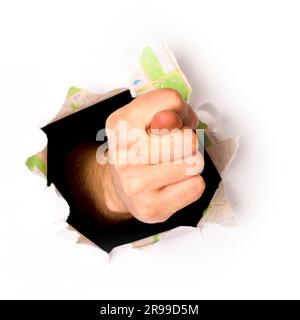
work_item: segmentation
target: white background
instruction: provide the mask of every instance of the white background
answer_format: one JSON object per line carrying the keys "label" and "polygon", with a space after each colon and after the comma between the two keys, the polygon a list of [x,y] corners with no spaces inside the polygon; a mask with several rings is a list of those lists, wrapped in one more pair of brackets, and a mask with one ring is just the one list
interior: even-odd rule
{"label": "white background", "polygon": [[[300,67],[299,20],[300,8],[299,1],[105,1],[73,1],[2,1],[0,5],[0,136],[1,142],[0,195],[0,298],[198,298],[300,298],[300,260],[299,147]],[[54,190],[46,188],[44,180],[31,174],[24,165],[26,157],[45,147],[46,139],[39,128],[57,112],[70,85],[75,85],[99,92],[128,85],[131,73],[138,61],[139,51],[143,45],[166,41],[177,58],[194,89],[192,104],[211,102],[220,110],[222,127],[232,136],[237,135],[241,137],[241,146],[233,167],[224,178],[230,198],[240,219],[240,226],[234,229],[208,228],[205,241],[194,233],[158,244],[145,251],[125,250],[115,255],[105,267],[101,267],[103,254],[76,245],[58,235],[55,221],[68,212],[67,204],[55,195]]]}

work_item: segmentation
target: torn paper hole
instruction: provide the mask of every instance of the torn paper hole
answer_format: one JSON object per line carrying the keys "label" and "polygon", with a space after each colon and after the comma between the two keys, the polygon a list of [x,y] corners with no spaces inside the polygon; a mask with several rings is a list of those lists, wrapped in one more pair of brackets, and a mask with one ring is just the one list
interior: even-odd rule
{"label": "torn paper hole", "polygon": [[[161,45],[145,47],[142,51],[138,68],[133,74],[130,85],[130,89],[133,96],[138,96],[149,91],[160,88],[171,88],[177,90],[181,95],[184,101],[188,101],[190,93],[192,92],[191,86],[179,66],[173,54],[165,44]],[[195,110],[199,116],[205,111],[210,117],[205,121],[201,117],[199,127],[205,129],[205,133],[206,139],[205,148],[218,171],[221,176],[228,169],[234,158],[238,149],[239,141],[238,137],[222,140],[222,136],[216,127],[218,119],[218,110],[208,103]],[[114,96],[119,93],[124,92],[126,88],[117,89],[104,94],[97,94],[84,89],[73,86],[68,89],[65,101],[61,109],[55,117],[50,123],[57,121],[91,106],[99,102]],[[236,224],[236,217],[226,196],[223,183],[220,183],[219,187],[216,192],[198,225],[203,227],[207,223],[219,224],[225,226],[230,226]],[[47,147],[33,156],[28,158],[26,162],[27,167],[33,172],[41,175],[47,177]],[[71,242],[84,244],[88,246],[95,246],[92,242],[67,224],[62,224],[61,229],[57,234]],[[136,241],[125,247],[140,248],[144,248],[157,243],[177,232],[172,230]]]}

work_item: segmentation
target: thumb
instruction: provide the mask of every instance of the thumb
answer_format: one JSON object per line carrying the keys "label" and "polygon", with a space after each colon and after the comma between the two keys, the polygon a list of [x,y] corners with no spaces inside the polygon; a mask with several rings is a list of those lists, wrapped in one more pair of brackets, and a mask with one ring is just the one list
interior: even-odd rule
{"label": "thumb", "polygon": [[171,110],[164,110],[156,113],[153,117],[150,124],[150,130],[155,129],[166,129],[170,131],[175,129],[179,129],[183,127],[183,122],[180,116],[175,112]]}

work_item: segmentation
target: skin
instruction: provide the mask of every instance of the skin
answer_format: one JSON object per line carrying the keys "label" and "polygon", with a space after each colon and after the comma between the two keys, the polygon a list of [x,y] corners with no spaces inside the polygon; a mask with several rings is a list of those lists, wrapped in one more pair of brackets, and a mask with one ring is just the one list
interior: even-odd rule
{"label": "skin", "polygon": [[[71,154],[68,161],[72,161],[74,170],[68,175],[72,180],[74,186],[74,173],[76,173],[76,185],[81,185],[80,192],[86,194],[86,198],[80,201],[88,201],[93,202],[94,214],[109,223],[115,223],[119,221],[135,218],[146,223],[156,223],[165,221],[176,212],[186,206],[200,198],[205,188],[205,183],[199,173],[203,168],[204,162],[201,156],[196,152],[197,142],[194,132],[189,154],[184,152],[179,157],[183,159],[190,158],[197,162],[194,175],[186,175],[187,163],[176,163],[176,159],[172,159],[171,163],[164,163],[161,154],[155,163],[145,164],[110,164],[100,165],[96,160],[97,145],[91,145],[81,146]],[[197,125],[197,119],[190,106],[183,101],[177,91],[170,89],[158,89],[137,98],[127,105],[119,109],[109,116],[106,122],[106,127],[118,134],[118,121],[123,120],[127,121],[129,129],[141,128],[148,140],[150,147],[155,138],[158,139],[163,153],[163,141],[167,138],[182,137],[184,128],[191,130],[195,129]],[[151,133],[151,129],[164,129],[173,130],[168,135],[159,133],[154,137]],[[118,156],[122,157],[125,150],[118,150]],[[171,149],[179,145],[171,143]],[[111,140],[108,133],[108,145]],[[128,142],[129,150],[132,142]]]}

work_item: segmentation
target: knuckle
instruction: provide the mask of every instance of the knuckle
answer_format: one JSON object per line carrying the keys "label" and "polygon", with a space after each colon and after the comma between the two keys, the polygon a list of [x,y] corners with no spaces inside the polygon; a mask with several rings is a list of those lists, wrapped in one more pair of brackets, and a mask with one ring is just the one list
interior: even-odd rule
{"label": "knuckle", "polygon": [[110,114],[106,120],[106,124],[105,124],[107,128],[109,128],[113,129],[119,120],[122,119],[123,107],[117,110]]}
{"label": "knuckle", "polygon": [[157,223],[162,223],[166,221],[170,215],[169,214],[165,216],[161,215],[156,215],[155,218],[154,222]]}
{"label": "knuckle", "polygon": [[176,90],[175,89],[165,88],[167,89],[162,89],[162,90],[167,97],[169,102],[172,106],[179,107],[181,105],[182,101],[180,93]]}
{"label": "knuckle", "polygon": [[[195,166],[198,172],[202,172],[204,168],[204,159],[200,152],[197,152],[195,164]],[[202,179],[204,186],[205,184],[205,183],[202,177],[200,177]]]}
{"label": "knuckle", "polygon": [[107,127],[105,128],[113,128],[117,121],[117,119],[116,112],[115,112],[111,114],[110,114],[106,120],[105,126]]}
{"label": "knuckle", "polygon": [[139,197],[136,202],[136,215],[138,219],[144,222],[149,223],[156,221],[157,211],[154,205],[153,204],[153,200],[149,197],[148,197],[142,196],[144,197]]}
{"label": "knuckle", "polygon": [[152,208],[148,208],[142,207],[138,212],[138,219],[144,222],[149,223],[153,222],[153,220],[155,216],[154,210]]}
{"label": "knuckle", "polygon": [[186,156],[192,155],[196,155],[197,152],[199,148],[199,143],[197,135],[190,129],[185,128],[183,134],[182,132],[183,146],[183,155]]}

